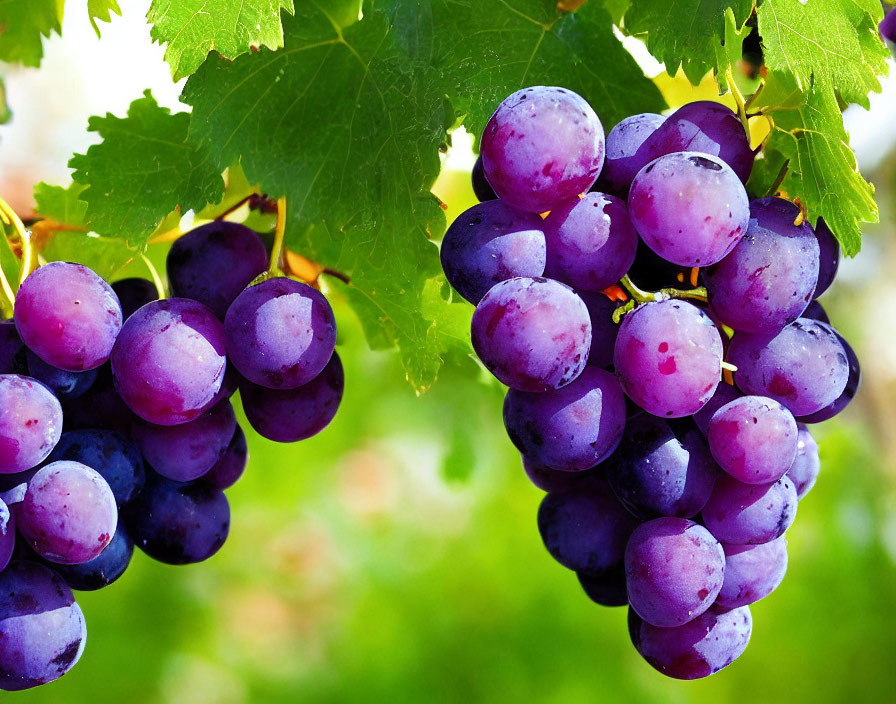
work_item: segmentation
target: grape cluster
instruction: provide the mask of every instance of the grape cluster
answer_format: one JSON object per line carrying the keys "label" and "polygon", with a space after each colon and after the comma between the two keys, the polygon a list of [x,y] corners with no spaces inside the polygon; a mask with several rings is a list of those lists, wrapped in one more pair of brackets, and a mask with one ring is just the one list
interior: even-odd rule
{"label": "grape cluster", "polygon": [[264,438],[291,443],[315,435],[333,419],[343,394],[343,370],[335,348],[336,326],[332,309],[322,294],[311,286],[284,277],[264,278],[269,257],[259,235],[242,225],[216,221],[193,230],[175,242],[166,261],[172,297],[158,301],[155,285],[142,279],[126,279],[110,285],[85,266],[57,261],[40,267],[26,278],[17,293],[13,320],[0,321],[0,690],[19,690],[51,682],[67,672],[79,659],[86,638],[85,620],[71,590],[95,590],[113,583],[128,568],[135,546],[159,562],[180,565],[203,561],[219,551],[229,532],[230,508],[224,492],[242,476],[248,460],[247,442],[229,399],[238,388],[249,424]]}
{"label": "grape cluster", "polygon": [[472,344],[483,365],[508,388],[503,411],[505,426],[531,481],[547,493],[538,511],[538,527],[549,554],[576,574],[587,596],[602,606],[629,606],[629,632],[635,648],[654,668],[674,678],[695,679],[720,671],[743,653],[753,629],[749,605],[770,594],[782,580],[788,563],[784,534],[794,520],[798,501],[812,488],[819,470],[818,450],[807,426],[841,412],[857,391],[861,372],[854,352],[832,326],[817,299],[833,282],[839,263],[839,245],[822,219],[813,230],[796,204],[775,196],[750,200],[745,187],[755,156],[740,117],[721,104],[694,101],[668,116],[641,114],[622,120],[606,137],[596,113],[579,95],[559,87],[532,87],[514,93],[500,104],[484,131],[472,185],[481,202],[459,216],[446,233],[441,249],[442,266],[453,289],[476,306],[471,327]]}

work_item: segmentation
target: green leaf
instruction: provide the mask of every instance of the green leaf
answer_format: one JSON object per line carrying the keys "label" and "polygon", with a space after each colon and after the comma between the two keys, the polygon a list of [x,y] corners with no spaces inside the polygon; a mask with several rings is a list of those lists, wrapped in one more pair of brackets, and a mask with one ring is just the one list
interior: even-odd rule
{"label": "green leaf", "polygon": [[5,86],[1,78],[0,81],[0,125],[7,123],[13,115],[7,103],[6,96]]}
{"label": "green leaf", "polygon": [[148,90],[144,96],[131,104],[126,119],[110,115],[90,118],[88,130],[99,133],[104,141],[90,147],[85,155],[75,155],[69,162],[75,181],[88,187],[79,195],[87,204],[87,222],[97,233],[127,240],[134,246],[142,246],[161,220],[174,209],[199,209],[220,199],[223,192],[222,170],[215,167],[204,150],[185,142],[190,119],[187,113],[175,113],[158,106]]}
{"label": "green leaf", "polygon": [[82,226],[86,225],[87,202],[80,198],[86,186],[78,183],[73,183],[67,188],[56,186],[41,182],[34,187],[35,212],[42,218],[50,219],[72,226]]}
{"label": "green leaf", "polygon": [[724,92],[729,89],[727,71],[733,71],[743,54],[743,42],[753,29],[744,23],[739,23],[731,7],[725,9],[724,18],[724,28],[723,41],[714,43],[716,58],[714,68],[716,72],[720,90]]}
{"label": "green leaf", "polygon": [[112,19],[111,12],[121,16],[122,12],[118,4],[117,0],[88,0],[87,7],[89,18],[92,26],[98,37],[100,37],[101,33],[97,23],[97,19],[108,24]]}
{"label": "green leaf", "polygon": [[52,32],[61,33],[61,26],[63,15],[63,0],[0,0],[0,61],[23,64],[27,66],[39,66],[43,55],[42,39],[50,36]]}

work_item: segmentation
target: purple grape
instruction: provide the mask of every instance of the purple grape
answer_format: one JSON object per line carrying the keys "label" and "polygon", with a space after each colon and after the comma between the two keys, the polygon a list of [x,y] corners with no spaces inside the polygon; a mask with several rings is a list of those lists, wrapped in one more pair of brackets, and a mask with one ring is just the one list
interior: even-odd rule
{"label": "purple grape", "polygon": [[813,300],[809,304],[801,317],[825,323],[830,325],[830,319],[823,307],[817,300]]}
{"label": "purple grape", "polygon": [[480,300],[472,319],[471,334],[473,346],[484,366],[504,384],[520,391],[540,392],[562,387],[576,379],[585,367],[591,342],[591,325],[587,307],[570,287],[549,279],[520,277],[498,283]]}
{"label": "purple grape", "polygon": [[19,373],[25,371],[21,362],[22,358],[25,353],[25,348],[20,338],[12,320],[0,321],[0,374],[10,374]]}
{"label": "purple grape", "polygon": [[720,334],[708,316],[692,304],[673,299],[641,305],[624,317],[617,338],[614,353],[614,367],[625,391],[640,407],[652,414],[663,417],[681,417],[694,414],[712,397],[720,380],[723,349]]}
{"label": "purple grape", "polygon": [[29,350],[26,354],[28,370],[28,375],[47,386],[61,401],[76,398],[84,395],[91,387],[96,380],[98,375],[97,368],[81,372],[70,372],[53,367],[42,360]]}
{"label": "purple grape", "polygon": [[0,500],[4,501],[8,507],[10,507],[23,501],[27,488],[27,484],[40,468],[35,468],[23,472],[8,474],[0,474]]}
{"label": "purple grape", "polygon": [[498,282],[518,276],[540,276],[544,273],[546,257],[545,237],[542,219],[536,214],[516,209],[499,200],[490,200],[474,206],[457,217],[447,230],[441,246],[441,261],[447,280],[464,298],[475,305]]}
{"label": "purple grape", "polygon": [[228,501],[222,491],[201,482],[185,483],[173,482],[155,474],[150,474],[143,492],[124,508],[123,516],[133,543],[152,558],[160,562],[177,565],[197,563],[209,558],[219,550],[227,538],[230,524],[230,510]]}
{"label": "purple grape", "polygon": [[594,367],[587,367],[576,380],[560,389],[539,393],[524,392],[510,389],[505,398],[503,413],[504,423],[511,440],[520,452],[538,464],[560,471],[579,471],[588,469],[603,461],[615,450],[621,440],[626,418],[625,402],[622,390],[614,376],[608,372]]}
{"label": "purple grape", "polygon": [[678,152],[663,156],[649,163],[635,177],[628,198],[629,213],[637,231],[646,244],[665,260],[687,267],[705,267],[720,261],[734,248],[747,230],[749,219],[749,201],[743,185],[731,168],[717,157],[691,152]]}
{"label": "purple grape", "polygon": [[9,563],[13,553],[16,543],[16,524],[14,516],[5,502],[0,498],[0,572],[2,572]]}
{"label": "purple grape", "polygon": [[729,402],[741,397],[742,395],[734,386],[723,382],[718,385],[716,391],[707,403],[698,411],[693,416],[694,421],[702,433],[706,436],[709,426],[712,417],[717,410]]}
{"label": "purple grape", "polygon": [[231,305],[225,320],[225,326],[229,358],[238,371],[251,382],[272,389],[293,389],[309,382],[321,372],[332,356],[336,340],[336,324],[332,309],[323,294],[308,285],[282,277],[270,279],[244,290]]}
{"label": "purple grape", "polygon": [[733,378],[743,393],[769,397],[780,402],[799,418],[821,410],[836,400],[844,390],[849,377],[849,363],[847,354],[833,329],[826,324],[804,318],[800,318],[776,334],[736,333],[728,350],[728,361],[738,368]]}
{"label": "purple grape", "polygon": [[484,172],[489,183],[499,197],[515,207],[537,213],[550,210],[558,204],[587,191],[596,180],[604,163],[604,131],[599,119],[591,107],[581,96],[564,88],[536,86],[514,92],[500,104],[486,126],[481,139],[481,153]]}
{"label": "purple grape", "polygon": [[722,586],[724,569],[724,551],[716,538],[704,527],[692,521],[681,518],[664,517],[654,519],[638,526],[632,534],[625,551],[625,565],[630,604],[640,617],[652,625],[667,628],[687,623],[700,615],[712,605]]}
{"label": "purple grape", "polygon": [[619,330],[619,324],[614,322],[612,316],[619,304],[601,293],[586,291],[576,291],[586,305],[591,323],[592,332],[590,350],[588,356],[588,365],[601,368],[606,368],[612,366],[614,349]]}
{"label": "purple grape", "polygon": [[671,422],[647,414],[628,420],[620,448],[609,462],[607,471],[609,482],[618,499],[637,516],[644,518],[667,516],[689,518],[700,512],[711,494],[718,472],[703,436],[693,423],[676,421]]}
{"label": "purple grape", "polygon": [[477,159],[472,170],[471,175],[472,187],[475,195],[480,202],[484,202],[494,200],[498,198],[485,176],[481,154]]}
{"label": "purple grape", "polygon": [[62,579],[47,567],[33,562],[15,561],[0,573],[0,690],[18,691],[49,683],[61,677],[75,665],[82,654],[86,637],[86,626],[82,611],[75,601],[71,591]]}
{"label": "purple grape", "polygon": [[798,417],[799,421],[806,423],[820,423],[837,415],[846,408],[856,395],[861,385],[861,367],[856,353],[845,339],[834,331],[845,352],[848,362],[848,376],[846,384],[840,395],[832,402],[820,410],[810,414]]}
{"label": "purple grape", "polygon": [[583,487],[572,492],[548,493],[541,502],[538,512],[538,528],[547,550],[555,560],[565,567],[588,576],[598,577],[618,568],[622,564],[626,543],[638,522],[618,503],[606,482],[596,481],[587,487]]}
{"label": "purple grape", "polygon": [[800,317],[810,301],[818,279],[819,246],[809,222],[793,225],[800,213],[799,208],[789,201],[779,198],[763,198],[751,202],[749,226],[746,233],[734,249],[721,261],[703,273],[710,303],[718,319],[737,331],[774,333]]}
{"label": "purple grape", "polygon": [[740,481],[749,484],[766,484],[776,481],[785,474],[793,462],[797,452],[798,432],[796,422],[791,413],[779,403],[769,398],[760,396],[743,396],[724,405],[713,415],[709,424],[707,436],[711,453],[723,470]]}
{"label": "purple grape", "polygon": [[35,467],[48,456],[59,439],[62,431],[62,410],[58,400],[45,386],[28,377],[16,375],[0,375],[0,474],[18,473]]}
{"label": "purple grape", "polygon": [[116,581],[125,571],[130,563],[133,552],[134,546],[123,525],[119,525],[109,545],[94,559],[84,563],[75,565],[66,565],[50,564],[54,571],[62,577],[71,589],[82,591],[94,591],[105,587]]}
{"label": "purple grape", "polygon": [[797,497],[800,501],[815,485],[820,469],[820,462],[817,444],[807,427],[800,422],[798,436],[798,447],[795,460],[787,472],[787,476],[795,486]]}
{"label": "purple grape", "polygon": [[574,198],[555,207],[544,221],[544,232],[547,249],[545,276],[555,279],[581,290],[599,291],[617,282],[629,269],[635,258],[638,236],[631,222],[624,202],[613,196],[591,191],[582,198]]}
{"label": "purple grape", "polygon": [[716,602],[721,608],[732,609],[751,604],[764,598],[777,588],[785,576],[788,560],[785,537],[782,536],[767,543],[756,545],[723,545],[725,553],[725,573],[723,585]]}
{"label": "purple grape", "polygon": [[247,382],[240,387],[243,409],[250,424],[263,437],[278,442],[295,442],[309,438],[323,430],[333,419],[340,404],[344,388],[344,373],[339,355],[334,352],[328,364],[318,376],[303,386],[294,389],[273,390]]}
{"label": "purple grape", "polygon": [[113,351],[111,361],[115,384],[125,403],[142,419],[158,425],[174,425],[187,422],[199,416],[221,388],[226,362],[224,328],[211,311],[201,303],[185,299],[173,298],[147,304],[126,320]]}
{"label": "purple grape", "polygon": [[81,463],[97,471],[108,484],[118,504],[123,504],[134,498],[141,490],[145,481],[144,461],[138,448],[128,437],[116,431],[100,429],[80,429],[65,432],[49,457],[50,462],[67,460]]}
{"label": "purple grape", "polygon": [[167,273],[172,295],[196,300],[205,305],[222,321],[234,300],[255,278],[266,270],[268,266],[266,249],[258,234],[243,224],[224,221],[215,221],[192,230],[176,240],[169,251],[166,262]]}
{"label": "purple grape", "polygon": [[623,606],[628,603],[624,565],[620,564],[604,573],[596,576],[577,573],[578,580],[584,592],[591,600],[600,605],[610,607]]}
{"label": "purple grape", "polygon": [[666,119],[661,115],[650,113],[641,113],[622,119],[606,136],[606,160],[599,178],[610,186],[613,193],[626,194],[635,175],[648,161],[638,155],[641,146],[657,129]]}
{"label": "purple grape", "polygon": [[674,628],[660,628],[643,621],[633,610],[629,609],[629,631],[634,646],[646,661],[661,673],[677,679],[692,680],[709,676],[729,665],[743,653],[747,646],[752,630],[752,619],[748,606],[732,610],[713,607],[688,623]]}
{"label": "purple grape", "polygon": [[158,300],[158,291],[154,283],[146,279],[134,277],[120,280],[111,284],[112,289],[117,295],[122,308],[123,316],[125,320],[140,308],[150,302]]}
{"label": "purple grape", "polygon": [[596,481],[606,481],[604,466],[600,465],[581,471],[573,472],[556,470],[549,468],[521,455],[522,465],[527,477],[535,487],[547,493],[559,493],[571,491],[576,491],[586,488]]}
{"label": "purple grape", "polygon": [[764,485],[746,484],[724,474],[717,480],[713,492],[702,512],[703,522],[716,538],[724,543],[741,544],[759,544],[768,542],[781,536],[794,521],[798,499],[793,482],[786,476],[773,483]]}
{"label": "purple grape", "polygon": [[76,399],[67,399],[63,405],[64,430],[105,428],[129,435],[137,418],[121,397],[115,386],[110,364],[100,368],[97,379],[86,394]]}
{"label": "purple grape", "polygon": [[817,284],[814,290],[813,299],[821,296],[832,284],[838,271],[840,259],[840,248],[839,243],[827,225],[823,218],[819,218],[814,231],[819,245],[819,272]]}
{"label": "purple grape", "polygon": [[33,550],[44,559],[61,564],[79,564],[96,558],[110,542],[117,526],[118,512],[114,496],[109,486],[98,472],[78,462],[64,460],[51,463],[39,470],[29,482],[24,500],[18,508],[17,521],[19,531]]}
{"label": "purple grape", "polygon": [[248,464],[249,456],[246,438],[244,432],[238,424],[223,455],[213,467],[200,478],[204,482],[222,490],[230,488],[241,478]]}
{"label": "purple grape", "polygon": [[83,371],[96,368],[108,360],[122,325],[122,310],[116,295],[110,286],[92,271],[82,265],[64,262],[52,262],[39,268],[29,275],[17,293],[14,318],[17,329],[25,345],[48,364],[69,371]]}
{"label": "purple grape", "polygon": [[223,457],[236,428],[236,419],[230,401],[224,400],[216,406],[190,422],[174,426],[162,426],[137,423],[134,428],[134,436],[145,459],[156,472],[169,479],[180,482],[192,481],[205,474]]}
{"label": "purple grape", "polygon": [[892,51],[896,52],[896,13],[890,8],[879,25],[879,31],[884,40],[888,43]]}

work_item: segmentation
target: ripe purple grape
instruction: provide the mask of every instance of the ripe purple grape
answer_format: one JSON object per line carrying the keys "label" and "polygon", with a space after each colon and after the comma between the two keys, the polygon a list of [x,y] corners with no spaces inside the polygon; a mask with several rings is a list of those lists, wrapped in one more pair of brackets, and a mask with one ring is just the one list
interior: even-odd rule
{"label": "ripe purple grape", "polygon": [[754,603],[766,597],[780,585],[786,573],[788,560],[785,537],[782,536],[769,542],[757,545],[733,545],[723,544],[725,555],[725,574],[722,588],[716,601],[717,605],[727,609],[732,609]]}
{"label": "ripe purple grape", "polygon": [[0,321],[0,374],[11,374],[23,372],[21,361],[25,353],[25,348],[19,336],[15,326],[14,321],[10,320]]}
{"label": "ripe purple grape", "polygon": [[141,307],[159,298],[158,292],[154,283],[146,279],[133,277],[120,280],[110,284],[116,294],[121,305],[124,319],[128,318]]}
{"label": "ripe purple grape", "polygon": [[80,591],[93,591],[106,587],[119,579],[129,566],[133,553],[134,546],[124,526],[120,524],[108,546],[95,558],[87,562],[75,565],[66,565],[52,564],[48,565],[65,580],[66,584],[72,589]]}
{"label": "ripe purple grape", "polygon": [[548,493],[560,493],[570,491],[578,491],[585,488],[595,481],[605,481],[605,474],[601,465],[581,471],[574,472],[555,470],[540,464],[522,455],[522,465],[527,477],[536,488]]}
{"label": "ripe purple grape", "polygon": [[597,576],[580,573],[577,573],[578,580],[584,592],[591,600],[600,605],[610,607],[622,606],[628,603],[624,566],[621,564]]}
{"label": "ripe purple grape", "polygon": [[201,477],[201,481],[222,490],[232,487],[242,476],[247,466],[249,458],[248,448],[245,434],[241,427],[237,425],[232,437],[223,455],[208,472]]}
{"label": "ripe purple grape", "polygon": [[0,475],[21,472],[36,466],[48,456],[60,438],[62,430],[62,409],[58,400],[45,386],[31,378],[17,375],[0,375]]}
{"label": "ripe purple grape", "polygon": [[62,401],[77,398],[87,393],[97,378],[99,370],[95,369],[79,372],[72,372],[59,369],[45,362],[29,350],[26,355],[29,376],[45,385]]}
{"label": "ripe purple grape", "polygon": [[719,408],[736,399],[742,397],[742,394],[733,386],[727,383],[719,383],[715,392],[708,402],[698,411],[693,416],[693,420],[704,435],[707,434],[710,422],[714,414]]}
{"label": "ripe purple grape", "polygon": [[813,300],[809,304],[801,317],[825,323],[830,325],[830,320],[825,310],[817,300]]}
{"label": "ripe purple grape", "polygon": [[605,182],[613,192],[625,196],[636,173],[650,160],[638,153],[642,145],[666,120],[662,115],[651,113],[641,113],[622,119],[606,136],[606,160],[600,175],[600,181]]}
{"label": "ripe purple grape", "polygon": [[885,15],[879,26],[879,32],[894,53],[896,53],[896,13],[891,8]]}
{"label": "ripe purple grape", "polygon": [[145,471],[143,457],[134,442],[124,435],[113,430],[95,429],[81,429],[65,432],[49,457],[50,462],[68,460],[81,463],[97,471],[108,484],[118,504],[123,504],[134,498],[141,490],[145,481]]}
{"label": "ripe purple grape", "polygon": [[716,538],[725,543],[740,544],[762,544],[778,538],[790,527],[795,517],[798,498],[793,482],[786,475],[773,483],[764,485],[746,484],[724,474],[717,480],[712,494],[702,512],[704,523]]}
{"label": "ripe purple grape", "polygon": [[840,395],[828,405],[818,411],[798,418],[802,423],[819,423],[836,416],[848,406],[856,395],[861,385],[861,367],[856,353],[845,339],[835,331],[836,335],[844,350],[848,363],[848,376],[846,384]]}
{"label": "ripe purple grape", "polygon": [[0,497],[0,572],[2,572],[9,563],[13,553],[16,543],[16,524],[14,515],[10,510],[5,501]]}
{"label": "ripe purple grape", "polygon": [[823,218],[819,218],[814,231],[819,245],[819,272],[817,284],[813,294],[813,298],[819,297],[828,289],[835,279],[840,264],[840,248],[839,243],[827,225]]}
{"label": "ripe purple grape", "polygon": [[84,395],[75,399],[67,399],[63,405],[64,430],[103,428],[116,431],[128,436],[137,417],[116,390],[110,364],[100,368],[96,381]]}
{"label": "ripe purple grape", "polygon": [[613,363],[613,352],[619,329],[619,324],[613,321],[613,314],[619,304],[601,293],[586,291],[576,291],[585,304],[588,311],[592,330],[591,343],[588,358],[588,365],[600,368],[610,367]]}
{"label": "ripe purple grape", "polygon": [[798,499],[801,500],[813,487],[819,474],[820,466],[818,447],[808,428],[801,422],[798,426],[798,447],[796,457],[787,472],[787,476],[794,484]]}
{"label": "ripe purple grape", "polygon": [[472,170],[471,175],[472,188],[476,197],[480,202],[484,202],[497,199],[498,198],[485,176],[481,154],[477,159]]}

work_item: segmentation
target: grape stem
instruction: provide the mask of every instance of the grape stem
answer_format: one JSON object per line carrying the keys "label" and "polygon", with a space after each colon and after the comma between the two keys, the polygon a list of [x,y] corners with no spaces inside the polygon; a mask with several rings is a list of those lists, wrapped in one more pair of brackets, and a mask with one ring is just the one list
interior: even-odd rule
{"label": "grape stem", "polygon": [[140,252],[140,257],[149,272],[158,294],[159,300],[163,300],[167,298],[165,287],[157,270],[150,260],[144,252]]}
{"label": "grape stem", "polygon": [[277,215],[274,239],[270,259],[270,264],[268,273],[273,276],[278,275],[282,269],[281,258],[282,258],[286,224],[286,196],[277,199]]}
{"label": "grape stem", "polygon": [[766,193],[766,197],[772,197],[777,194],[788,172],[790,159],[785,160],[780,169],[778,174]]}
{"label": "grape stem", "polygon": [[749,121],[746,111],[745,102],[744,98],[739,88],[736,83],[732,69],[729,67],[725,73],[729,89],[738,109],[738,114],[745,130],[749,144],[751,144]]}
{"label": "grape stem", "polygon": [[[2,312],[3,318],[8,318],[12,316],[14,307],[15,294],[3,268],[0,265],[0,312]],[[4,228],[4,240],[5,238],[5,227],[12,225],[21,238],[21,233],[25,231],[24,226],[21,221],[9,205],[0,197],[0,223]]]}
{"label": "grape stem", "polygon": [[0,197],[0,222],[5,227],[11,226],[19,239],[21,246],[21,260],[19,276],[19,283],[21,284],[31,272],[36,259],[32,245],[31,234],[22,221],[8,203]]}
{"label": "grape stem", "polygon": [[638,305],[651,302],[657,302],[672,299],[692,299],[704,302],[708,301],[706,287],[699,287],[689,290],[683,290],[672,288],[664,288],[654,292],[644,291],[635,284],[627,274],[618,282],[627,291],[631,298],[625,305],[616,309],[613,314],[613,322],[619,323],[623,315],[635,309]]}

